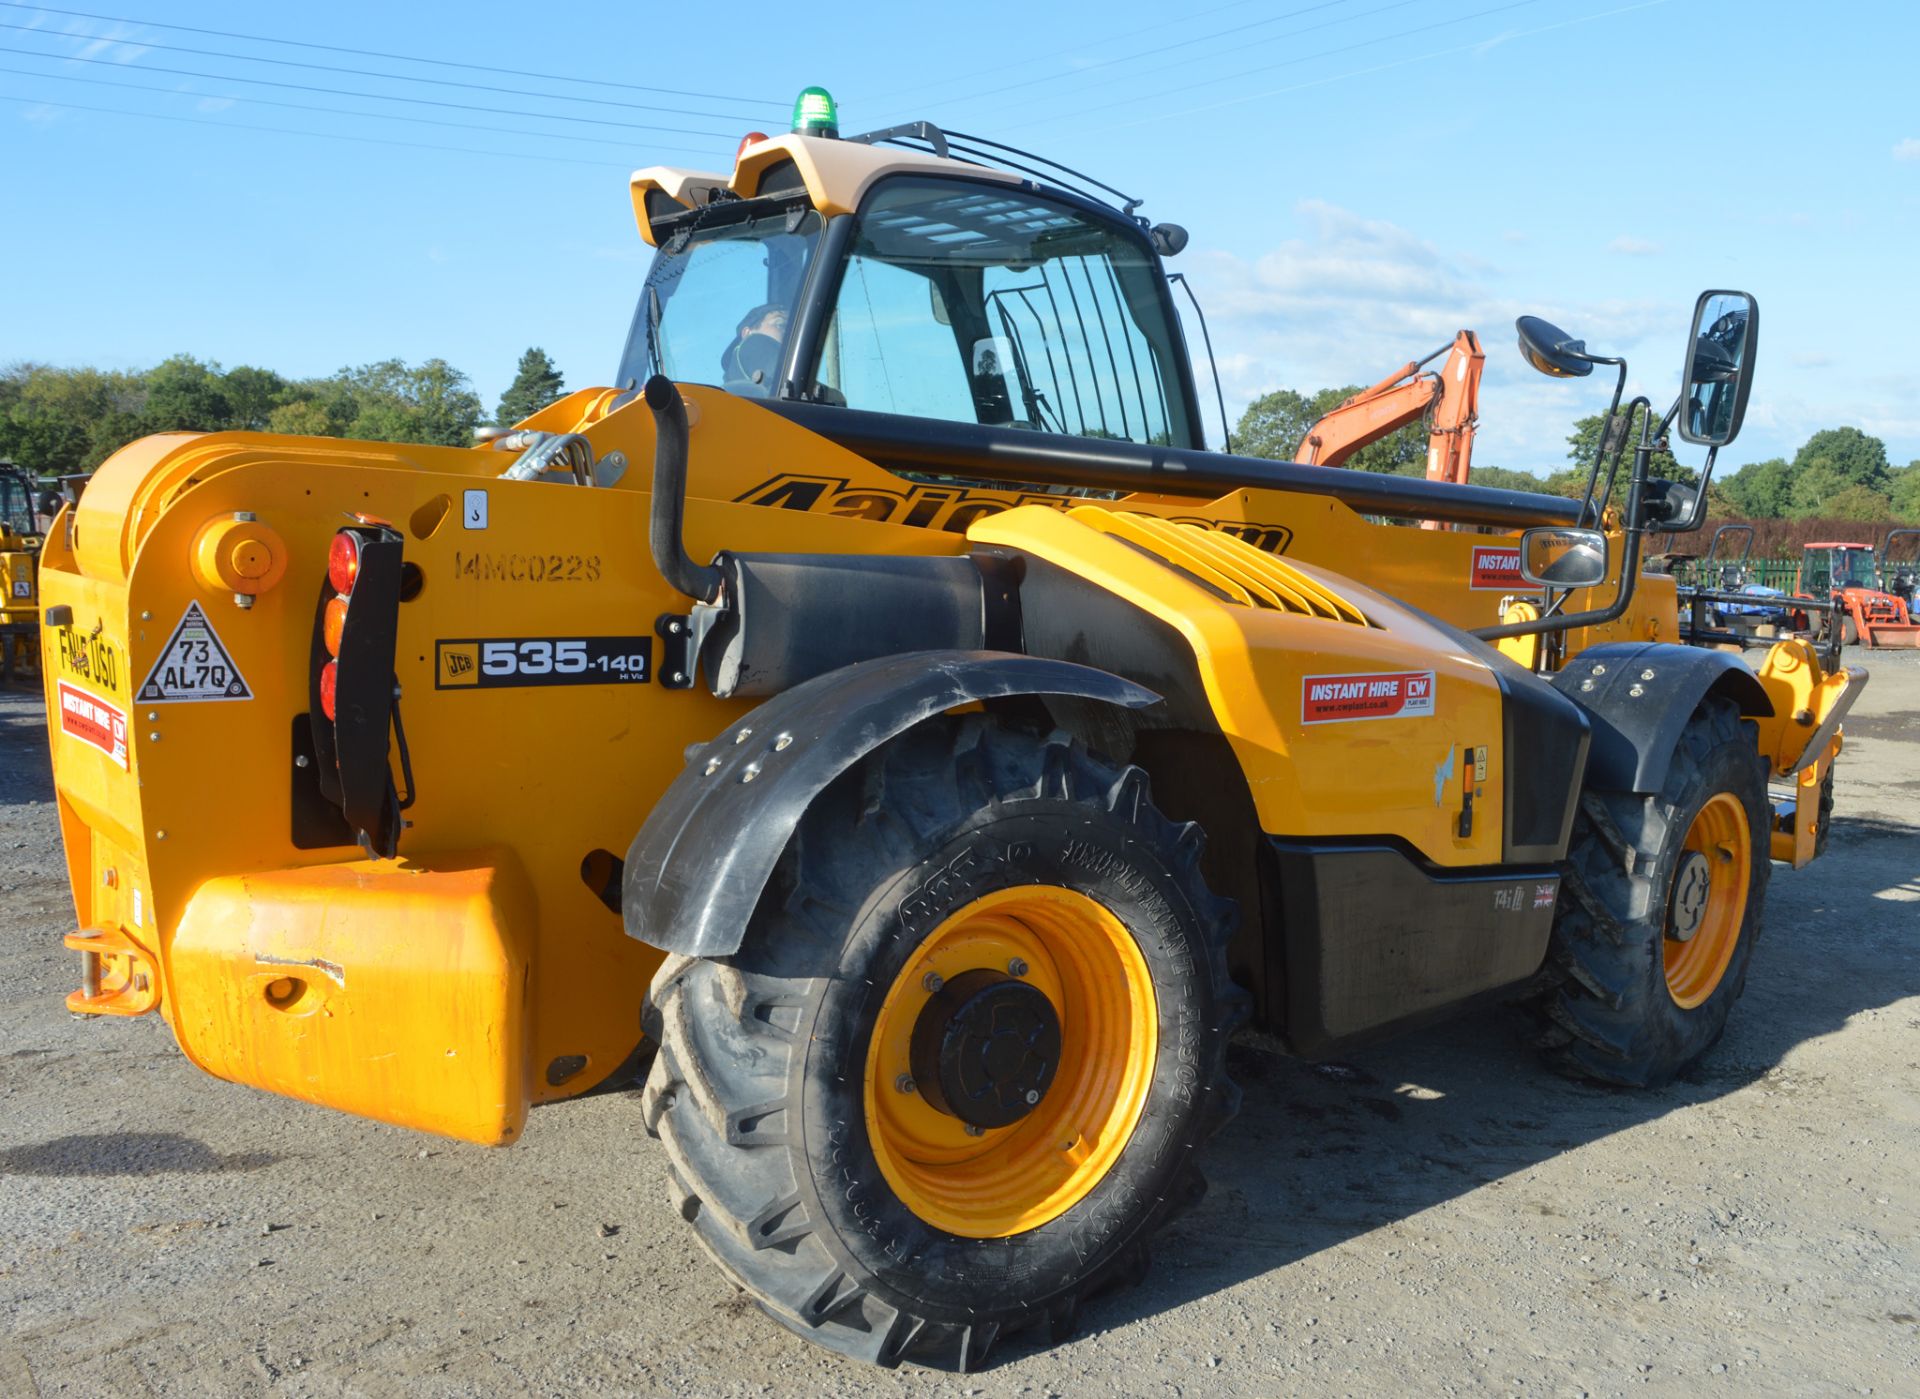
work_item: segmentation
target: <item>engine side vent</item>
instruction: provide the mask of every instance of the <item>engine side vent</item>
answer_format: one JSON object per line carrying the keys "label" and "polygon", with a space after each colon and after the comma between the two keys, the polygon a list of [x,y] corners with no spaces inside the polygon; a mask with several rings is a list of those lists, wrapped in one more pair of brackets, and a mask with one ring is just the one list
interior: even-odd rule
{"label": "engine side vent", "polygon": [[1237,605],[1286,612],[1363,626],[1373,625],[1359,608],[1288,562],[1227,533],[1191,524],[1173,522],[1142,513],[1081,506],[1069,512],[1076,522],[1111,535],[1160,558],[1196,578]]}

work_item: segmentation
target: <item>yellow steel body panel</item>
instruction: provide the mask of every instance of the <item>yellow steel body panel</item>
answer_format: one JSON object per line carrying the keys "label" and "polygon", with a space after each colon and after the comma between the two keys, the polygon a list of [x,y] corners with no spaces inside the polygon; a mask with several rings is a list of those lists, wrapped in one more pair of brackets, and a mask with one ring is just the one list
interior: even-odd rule
{"label": "yellow steel body panel", "polygon": [[[360,860],[354,847],[299,849],[292,844],[292,725],[307,710],[311,629],[329,542],[349,511],[393,521],[424,586],[401,610],[396,670],[420,794],[400,843],[402,862],[430,869],[450,852],[507,848],[529,893],[496,905],[497,939],[531,966],[517,1079],[531,1102],[570,1097],[605,1079],[639,1044],[639,1006],[659,954],[631,940],[582,876],[583,860],[622,852],[694,743],[708,740],[750,704],[649,684],[479,690],[439,672],[436,642],[496,638],[651,636],[655,618],[688,605],[653,570],[646,544],[653,421],[639,403],[614,411],[615,390],[593,388],[547,406],[526,427],[585,433],[599,457],[624,452],[627,471],[610,488],[499,480],[508,452],[239,434],[167,435],[133,443],[104,464],[49,539],[41,572],[42,604],[71,607],[73,623],[41,634],[55,775],[78,927],[113,933],[161,977],[160,1006],[190,1053],[211,1064],[221,1039],[181,1029],[227,1013],[213,958],[185,982],[175,961],[184,920],[208,881],[223,880],[221,926],[239,925],[249,889]],[[1484,864],[1499,858],[1499,695],[1487,670],[1378,595],[1398,596],[1458,626],[1493,622],[1506,584],[1481,578],[1480,552],[1510,538],[1374,525],[1331,498],[1242,490],[1209,502],[1170,494],[1131,496],[1114,508],[1219,531],[1285,563],[1262,571],[1233,549],[1214,558],[1270,592],[1293,577],[1368,614],[1375,626],[1228,603],[1110,534],[1065,516],[1086,500],[1046,488],[990,488],[900,477],[750,402],[688,386],[692,463],[686,534],[691,552],[954,553],[993,539],[1030,547],[1173,622],[1194,646],[1215,712],[1244,762],[1263,824],[1278,834],[1400,834],[1442,865]],[[1439,685],[1434,716],[1327,725],[1305,742],[1300,689],[1307,675],[1433,670]],[[198,604],[248,686],[251,699],[139,705],[133,700],[190,604]],[[287,1086],[288,1065],[221,1052],[218,1073],[363,1111],[363,1039],[317,1033],[299,1052],[340,1061]],[[1618,635],[1673,634],[1673,594],[1645,586]],[[1470,746],[1492,751],[1468,839],[1453,834]],[[371,965],[425,1004],[431,965],[379,962]],[[112,710],[125,717],[122,746],[85,741],[89,722]],[[418,1106],[382,1109],[395,1120],[473,1135]],[[484,529],[468,527],[466,491],[485,491]],[[548,1068],[577,1055],[587,1065],[553,1084]],[[258,531],[228,529],[238,512],[254,515]],[[493,1091],[477,1080],[461,1091],[469,1104]],[[255,589],[248,607],[235,600],[235,578]],[[62,721],[62,695],[78,696],[71,726]],[[428,1055],[424,1038],[394,1052]]]}
{"label": "yellow steel body panel", "polygon": [[1842,747],[1843,735],[1836,731],[1820,753],[1810,753],[1807,746],[1856,682],[1855,674],[1844,668],[1824,673],[1812,644],[1794,637],[1772,645],[1757,674],[1773,705],[1774,714],[1757,718],[1760,752],[1768,759],[1775,777],[1792,776],[1795,784],[1793,818],[1789,828],[1775,827],[1770,836],[1770,857],[1800,868],[1815,858],[1822,787]]}
{"label": "yellow steel body panel", "polygon": [[[1400,836],[1440,866],[1498,864],[1502,853],[1502,697],[1492,670],[1463,652],[1445,634],[1374,596],[1369,625],[1235,604],[1129,547],[1121,538],[1084,522],[1094,511],[1059,512],[1030,507],[987,518],[968,531],[976,542],[1004,545],[1048,560],[1119,596],[1176,629],[1192,645],[1208,701],[1248,780],[1261,826],[1269,834],[1325,837],[1379,835]],[[1309,720],[1309,681],[1335,677],[1347,683],[1430,671],[1434,684],[1429,703],[1411,717]],[[1458,835],[1458,818],[1479,747],[1487,747],[1492,765],[1474,801],[1474,824],[1468,837]],[[1329,575],[1304,567],[1328,591],[1354,592]]]}
{"label": "yellow steel body panel", "polygon": [[528,1103],[526,1031],[535,911],[532,891],[509,851],[488,851],[477,855],[346,863],[209,879],[199,886],[183,911],[169,949],[174,1031],[185,1053],[210,1073],[310,1101],[483,1144],[504,1144],[519,1135]]}

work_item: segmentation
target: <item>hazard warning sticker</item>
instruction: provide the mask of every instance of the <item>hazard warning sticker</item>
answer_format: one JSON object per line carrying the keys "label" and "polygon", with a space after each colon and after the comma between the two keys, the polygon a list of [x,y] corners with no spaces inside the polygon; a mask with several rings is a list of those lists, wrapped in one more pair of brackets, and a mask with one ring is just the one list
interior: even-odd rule
{"label": "hazard warning sticker", "polygon": [[1473,549],[1470,587],[1475,590],[1511,590],[1526,586],[1520,572],[1520,551],[1518,545],[1499,545],[1495,546],[1477,546]]}
{"label": "hazard warning sticker", "polygon": [[127,715],[116,706],[62,679],[57,684],[60,729],[65,734],[104,753],[123,769],[128,769]]}
{"label": "hazard warning sticker", "polygon": [[191,602],[135,696],[135,703],[157,703],[189,701],[249,700],[253,694],[197,601]]}
{"label": "hazard warning sticker", "polygon": [[1413,672],[1310,676],[1303,679],[1302,720],[1304,724],[1430,716],[1434,715],[1435,673],[1430,671]]}

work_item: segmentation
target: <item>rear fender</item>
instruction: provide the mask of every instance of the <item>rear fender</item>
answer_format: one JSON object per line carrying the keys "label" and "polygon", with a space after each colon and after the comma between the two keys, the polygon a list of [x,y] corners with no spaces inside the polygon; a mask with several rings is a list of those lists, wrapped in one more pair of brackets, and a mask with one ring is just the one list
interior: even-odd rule
{"label": "rear fender", "polygon": [[1072,695],[1135,710],[1158,703],[1155,692],[1111,673],[1067,662],[989,651],[920,651],[857,663],[819,676],[770,699],[691,754],[688,763],[655,807],[628,850],[622,882],[622,914],[628,935],[669,953],[721,957],[737,950],[761,893],[803,812],[835,778],[890,739],[935,714],[974,702],[1024,695]]}
{"label": "rear fender", "polygon": [[1761,683],[1737,656],[1722,652],[1666,643],[1607,643],[1583,650],[1551,678],[1554,686],[1587,711],[1593,728],[1584,785],[1601,791],[1651,794],[1661,790],[1675,745],[1694,710],[1708,694],[1719,694],[1738,704],[1743,715],[1759,718],[1772,716],[1773,705]]}

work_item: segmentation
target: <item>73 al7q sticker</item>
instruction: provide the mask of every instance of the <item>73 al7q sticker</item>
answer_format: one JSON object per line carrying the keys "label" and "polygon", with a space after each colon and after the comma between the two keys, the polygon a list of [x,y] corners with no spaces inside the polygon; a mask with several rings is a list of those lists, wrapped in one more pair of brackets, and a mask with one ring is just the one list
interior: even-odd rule
{"label": "73 al7q sticker", "polygon": [[1303,724],[1432,716],[1435,711],[1435,672],[1429,671],[1308,676],[1303,679],[1301,718]]}
{"label": "73 al7q sticker", "polygon": [[641,636],[598,636],[584,637],[495,638],[436,641],[435,684],[436,689],[478,689],[554,685],[647,683],[650,679],[653,638]]}

